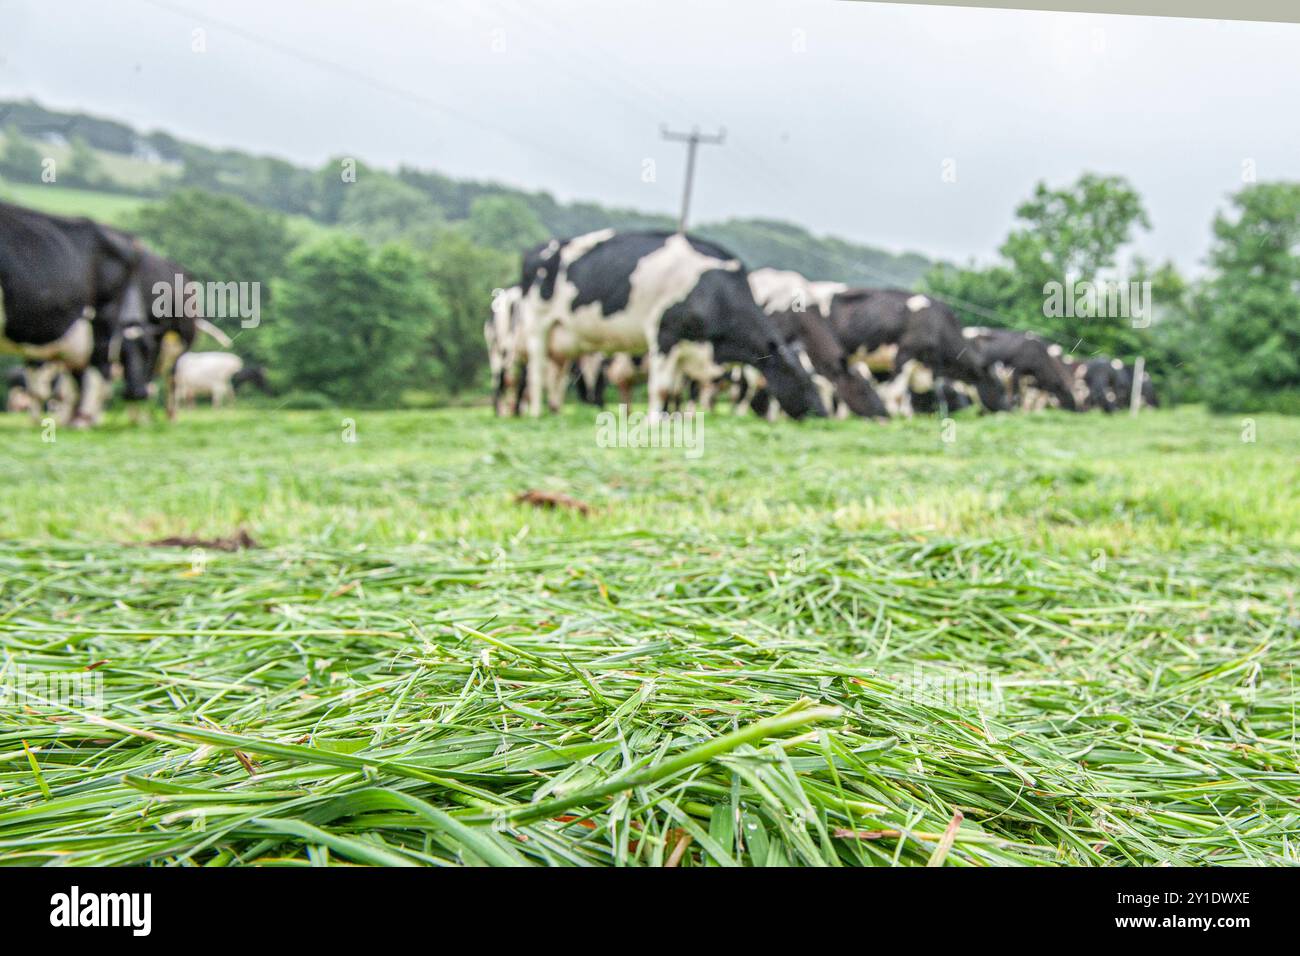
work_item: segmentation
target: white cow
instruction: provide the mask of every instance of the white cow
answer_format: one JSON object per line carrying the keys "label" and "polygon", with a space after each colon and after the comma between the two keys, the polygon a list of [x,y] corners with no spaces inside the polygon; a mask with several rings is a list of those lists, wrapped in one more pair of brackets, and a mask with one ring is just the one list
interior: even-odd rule
{"label": "white cow", "polygon": [[244,361],[236,354],[225,352],[188,352],[177,358],[175,366],[175,388],[178,402],[193,405],[195,398],[202,396],[211,396],[212,407],[220,407],[228,398],[233,402],[235,377],[244,369]]}
{"label": "white cow", "polygon": [[848,289],[844,283],[825,281],[812,281],[795,271],[770,268],[760,268],[749,273],[749,283],[755,299],[767,314],[789,311],[802,312],[816,307],[823,316],[829,316],[831,301],[836,294]]}

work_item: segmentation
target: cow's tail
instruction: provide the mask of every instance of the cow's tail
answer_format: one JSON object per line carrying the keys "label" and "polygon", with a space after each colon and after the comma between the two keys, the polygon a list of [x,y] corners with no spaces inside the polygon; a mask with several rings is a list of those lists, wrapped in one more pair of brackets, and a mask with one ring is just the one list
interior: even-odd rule
{"label": "cow's tail", "polygon": [[209,335],[225,348],[230,348],[233,344],[232,340],[220,329],[210,322],[202,318],[195,319],[195,326],[198,331]]}

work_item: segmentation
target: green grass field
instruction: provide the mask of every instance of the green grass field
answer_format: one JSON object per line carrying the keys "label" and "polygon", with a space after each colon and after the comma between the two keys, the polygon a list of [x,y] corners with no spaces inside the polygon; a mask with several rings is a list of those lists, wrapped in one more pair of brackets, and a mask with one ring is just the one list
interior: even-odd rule
{"label": "green grass field", "polygon": [[[0,419],[0,688],[0,862],[11,864],[520,864],[753,865],[1300,863],[1296,663],[1300,658],[1300,419],[1213,418],[1193,407],[1141,416],[963,416],[945,437],[938,421],[770,423],[718,414],[705,420],[703,451],[598,447],[595,412],[579,408],[540,422],[495,420],[483,409],[430,412],[288,412],[248,408],[132,427],[120,415],[95,432],[47,434],[12,415]],[[164,536],[228,537],[242,528],[260,545],[252,550],[149,546]],[[515,502],[526,489],[562,492],[590,506],[588,514]]]}
{"label": "green grass field", "polygon": [[[133,225],[134,213],[143,206],[160,200],[150,197],[75,188],[57,184],[37,184],[0,181],[0,199],[53,215],[89,217],[119,227],[128,228]],[[323,224],[303,215],[285,215],[284,219],[294,240],[301,243],[309,243],[336,231],[335,227]]]}
{"label": "green grass field", "polygon": [[55,184],[37,184],[5,182],[0,185],[0,199],[55,215],[72,216],[87,216],[117,226],[125,225],[133,212],[149,200],[137,196],[81,189]]}

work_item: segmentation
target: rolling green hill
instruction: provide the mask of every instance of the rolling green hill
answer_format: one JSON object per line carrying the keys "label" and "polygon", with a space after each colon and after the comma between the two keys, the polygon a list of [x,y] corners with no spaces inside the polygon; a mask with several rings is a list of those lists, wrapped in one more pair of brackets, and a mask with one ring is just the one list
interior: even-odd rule
{"label": "rolling green hill", "polygon": [[[16,200],[52,212],[85,214],[117,222],[145,198],[157,197],[177,188],[197,188],[229,195],[312,222],[366,227],[376,208],[404,210],[403,224],[395,229],[389,221],[369,232],[370,238],[402,238],[404,230],[415,245],[427,241],[428,226],[469,220],[477,202],[487,199],[506,200],[545,235],[572,235],[603,228],[672,228],[673,218],[662,214],[607,206],[591,201],[559,202],[546,191],[530,191],[497,183],[456,179],[434,171],[406,167],[390,172],[357,164],[372,189],[367,204],[339,185],[338,162],[333,159],[312,170],[281,159],[186,142],[159,130],[144,134],[121,122],[80,113],[49,110],[32,101],[0,102],[0,126],[7,132],[0,153],[0,187]],[[834,237],[820,237],[793,223],[764,219],[735,219],[698,225],[694,231],[727,245],[751,267],[765,266],[794,269],[816,278],[833,278],[857,284],[915,285],[934,263],[920,253],[896,253]],[[30,190],[41,186],[38,156],[56,159],[60,170],[59,194]],[[517,250],[536,241],[536,232],[526,229],[501,247]],[[74,147],[82,149],[86,170],[71,161]],[[85,187],[111,195],[92,197],[76,193]]]}

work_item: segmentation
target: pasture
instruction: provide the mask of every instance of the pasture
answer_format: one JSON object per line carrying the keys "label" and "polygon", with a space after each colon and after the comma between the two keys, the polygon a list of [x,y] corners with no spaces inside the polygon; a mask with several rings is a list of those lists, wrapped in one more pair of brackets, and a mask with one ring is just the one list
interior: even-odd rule
{"label": "pasture", "polygon": [[[539,422],[496,420],[484,409],[405,412],[290,412],[245,408],[132,427],[120,412],[95,432],[59,431],[53,443],[17,415],[0,419],[0,667],[10,694],[0,711],[0,863],[260,865],[514,863],[670,865],[1298,863],[1300,810],[1295,663],[1299,659],[1300,421],[1279,416],[1211,417],[1197,408],[1128,415],[960,415],[947,433],[937,419],[779,423],[715,414],[705,420],[703,451],[598,447],[594,410],[576,407]],[[99,698],[54,708],[38,700],[50,674],[74,675]],[[258,546],[242,551],[148,544],[164,537],[226,538],[244,529]],[[527,489],[565,493],[588,512],[515,502]]]}

